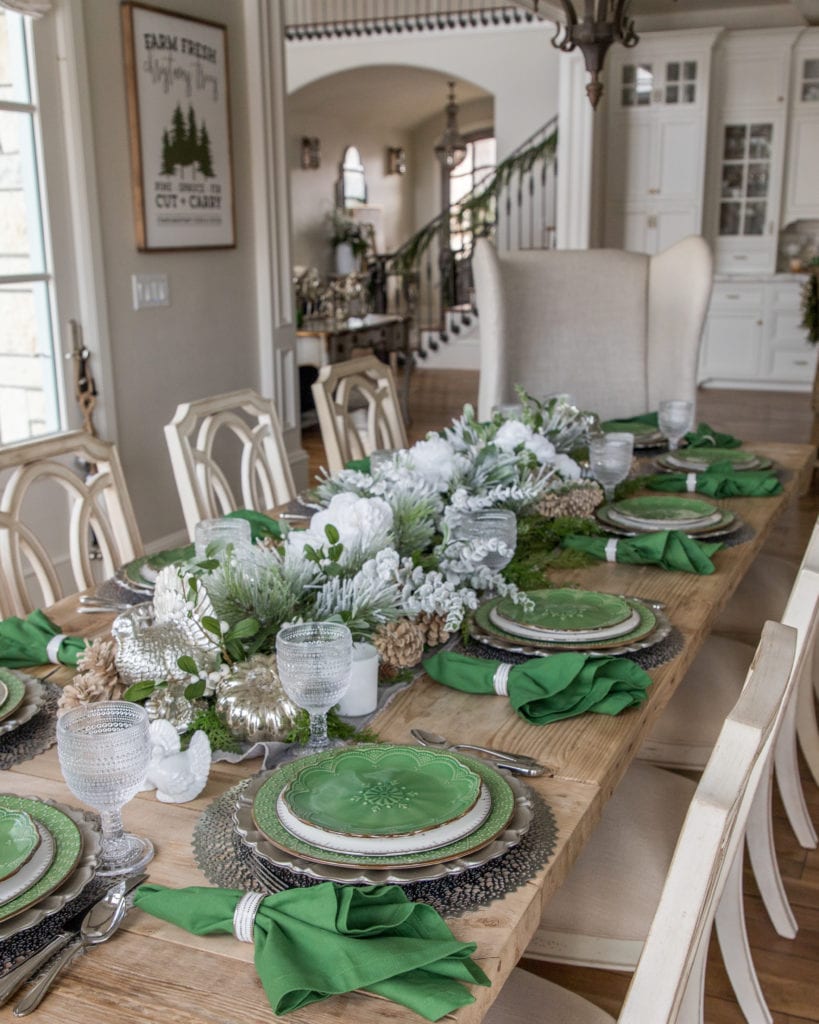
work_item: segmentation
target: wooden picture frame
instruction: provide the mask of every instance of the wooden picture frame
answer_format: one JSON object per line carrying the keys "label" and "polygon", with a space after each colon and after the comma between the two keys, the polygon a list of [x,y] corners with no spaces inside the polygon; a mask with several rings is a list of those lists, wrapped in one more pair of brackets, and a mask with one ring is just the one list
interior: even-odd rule
{"label": "wooden picture frame", "polygon": [[133,200],[137,248],[146,251],[234,247],[236,243],[228,81],[227,26],[128,1],[121,6],[130,138]]}

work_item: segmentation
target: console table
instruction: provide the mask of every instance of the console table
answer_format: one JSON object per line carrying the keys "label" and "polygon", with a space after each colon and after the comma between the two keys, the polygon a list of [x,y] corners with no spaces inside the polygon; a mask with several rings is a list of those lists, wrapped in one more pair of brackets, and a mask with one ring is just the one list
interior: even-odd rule
{"label": "console table", "polygon": [[[297,331],[297,366],[312,366],[318,369],[325,365],[351,359],[355,350],[367,349],[379,356],[387,356],[398,387],[404,423],[410,423],[408,403],[410,377],[413,365],[413,356],[410,348],[409,317],[373,314],[360,318],[352,317],[342,321],[322,320],[306,321]],[[403,371],[398,373],[398,353],[404,356]]]}

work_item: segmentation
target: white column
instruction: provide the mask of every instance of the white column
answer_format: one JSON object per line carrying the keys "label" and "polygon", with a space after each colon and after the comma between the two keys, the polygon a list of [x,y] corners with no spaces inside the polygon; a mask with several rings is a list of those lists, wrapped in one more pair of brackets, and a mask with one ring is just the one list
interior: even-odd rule
{"label": "white column", "polygon": [[300,443],[301,434],[296,353],[295,314],[291,276],[289,173],[287,163],[288,148],[285,127],[285,69],[284,28],[281,5],[263,0],[244,0],[245,41],[247,58],[247,100],[250,129],[251,188],[253,200],[260,388],[263,394],[274,398],[283,429],[285,442],[297,487],[308,483],[307,457]]}
{"label": "white column", "polygon": [[591,227],[593,141],[594,112],[585,91],[587,73],[580,52],[562,56],[559,71],[559,109],[557,167],[557,249],[585,249],[589,247]]}

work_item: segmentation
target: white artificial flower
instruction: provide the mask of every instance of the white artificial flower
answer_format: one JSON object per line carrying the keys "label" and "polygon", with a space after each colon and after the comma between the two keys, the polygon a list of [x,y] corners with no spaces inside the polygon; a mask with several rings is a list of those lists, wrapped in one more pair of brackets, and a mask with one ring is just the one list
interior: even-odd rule
{"label": "white artificial flower", "polygon": [[567,455],[562,453],[555,456],[554,461],[554,467],[563,478],[572,481],[576,481],[581,479],[581,470],[579,464]]}
{"label": "white artificial flower", "polygon": [[495,446],[506,452],[514,452],[520,445],[525,445],[532,440],[533,434],[530,428],[519,420],[510,419],[505,421],[498,430],[493,440]]}
{"label": "white artificial flower", "polygon": [[556,451],[555,447],[547,438],[540,434],[533,434],[531,438],[525,442],[525,448],[533,453],[538,462],[542,465],[549,465],[553,463],[556,455]]}
{"label": "white artificial flower", "polygon": [[440,436],[433,435],[415,444],[408,452],[408,459],[412,468],[438,491],[447,490],[455,474],[461,467],[461,462],[451,445]]}

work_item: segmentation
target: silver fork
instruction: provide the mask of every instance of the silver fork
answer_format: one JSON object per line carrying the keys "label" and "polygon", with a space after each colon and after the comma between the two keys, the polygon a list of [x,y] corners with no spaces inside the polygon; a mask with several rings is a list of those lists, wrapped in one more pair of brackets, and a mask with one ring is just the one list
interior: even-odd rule
{"label": "silver fork", "polygon": [[269,870],[260,860],[257,859],[252,862],[252,869],[254,874],[271,893],[277,893],[287,891],[289,887],[283,880]]}

